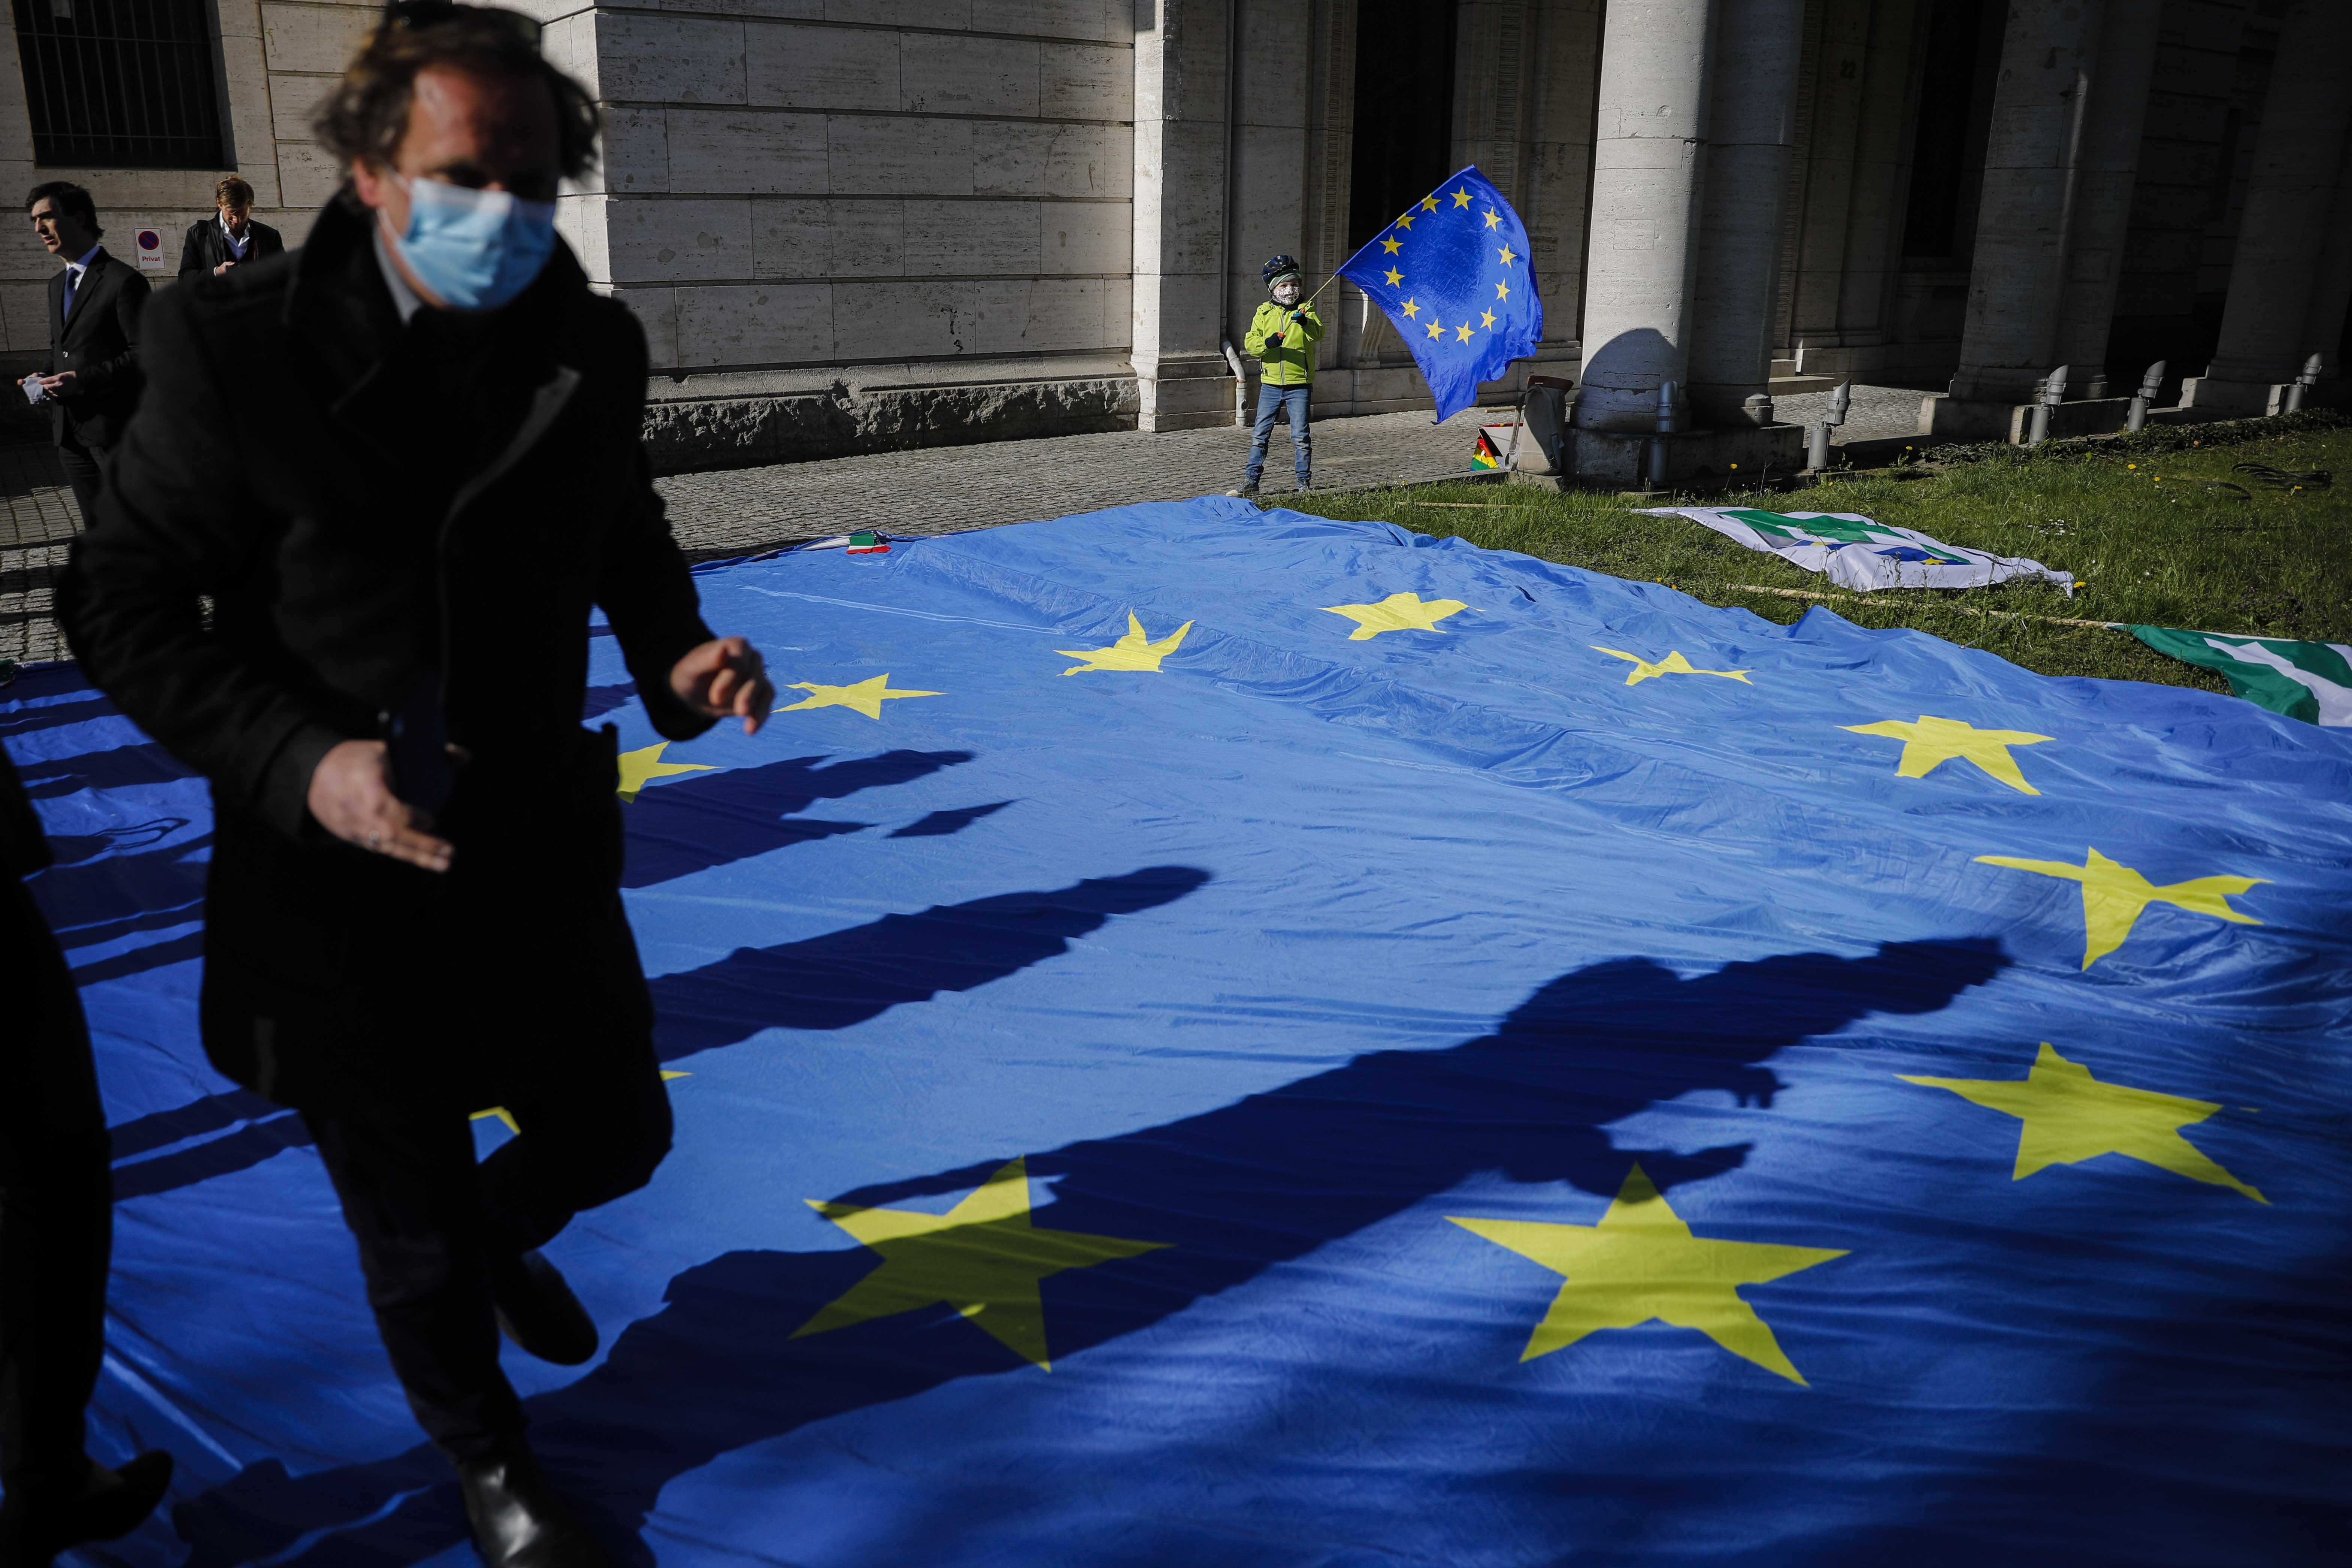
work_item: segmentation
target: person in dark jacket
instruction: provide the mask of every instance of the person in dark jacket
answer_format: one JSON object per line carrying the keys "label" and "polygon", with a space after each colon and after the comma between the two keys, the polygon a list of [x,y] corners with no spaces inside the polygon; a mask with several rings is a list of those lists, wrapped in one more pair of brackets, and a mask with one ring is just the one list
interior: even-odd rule
{"label": "person in dark jacket", "polygon": [[282,237],[276,228],[250,220],[255,194],[249,183],[236,175],[228,175],[216,184],[216,215],[191,226],[184,237],[177,280],[184,284],[204,277],[219,275],[238,265],[260,261],[284,252]]}
{"label": "person in dark jacket", "polygon": [[52,437],[86,525],[96,514],[102,465],[136,406],[142,385],[139,357],[141,318],[152,287],[135,268],[110,256],[99,243],[102,233],[90,193],[68,182],[47,182],[33,187],[25,204],[40,243],[64,264],[47,285],[51,352],[41,369],[21,384],[51,407]]}
{"label": "person in dark jacket", "polygon": [[[422,1426],[455,1463],[481,1553],[493,1567],[580,1568],[609,1562],[542,1479],[523,1439],[523,1409],[499,1365],[498,1335],[567,1365],[594,1353],[597,1328],[538,1249],[578,1212],[641,1187],[668,1149],[671,1117],[652,1042],[652,1006],[621,900],[622,842],[614,731],[582,729],[591,607],[602,606],[656,731],[681,742],[731,715],[754,731],[775,700],[757,651],[705,626],[639,442],[648,365],[644,334],[625,305],[597,296],[552,229],[556,184],[592,159],[598,113],[585,90],[540,58],[535,24],[511,12],[399,0],[320,109],[318,132],[350,173],[299,250],[163,293],[149,315],[150,395],[58,595],[61,622],[90,676],[153,738],[209,778],[216,814],[200,1009],[206,1054],[233,1080],[302,1111],[344,1207],[384,1343]],[[503,1106],[520,1131],[478,1167],[468,1113]]]}
{"label": "person in dark jacket", "polygon": [[151,1451],[113,1470],[90,1459],[84,1449],[84,1411],[101,1367],[112,1197],[107,1131],[84,1017],[67,963],[22,879],[49,865],[47,843],[5,750],[0,752],[0,1003],[7,1011],[0,1035],[0,1568],[45,1568],[56,1553],[86,1542],[118,1539],[147,1518],[165,1492],[173,1468],[169,1454]]}

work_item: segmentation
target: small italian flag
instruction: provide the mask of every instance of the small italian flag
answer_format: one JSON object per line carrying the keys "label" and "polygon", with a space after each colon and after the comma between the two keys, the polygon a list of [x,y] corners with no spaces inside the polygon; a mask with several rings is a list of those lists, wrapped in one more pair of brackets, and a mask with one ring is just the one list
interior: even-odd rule
{"label": "small italian flag", "polygon": [[2263,638],[2144,626],[2130,626],[2127,629],[2147,645],[2171,657],[2223,673],[2235,694],[2273,711],[2325,726],[2352,728],[2352,646],[2309,641]]}

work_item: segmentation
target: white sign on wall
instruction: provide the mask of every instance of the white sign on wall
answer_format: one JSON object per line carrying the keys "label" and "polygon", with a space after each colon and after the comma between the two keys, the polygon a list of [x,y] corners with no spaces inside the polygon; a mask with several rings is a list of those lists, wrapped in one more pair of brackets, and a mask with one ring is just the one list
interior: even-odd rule
{"label": "white sign on wall", "polygon": [[139,269],[143,273],[163,273],[170,269],[164,252],[164,237],[163,232],[155,227],[142,226],[134,231]]}

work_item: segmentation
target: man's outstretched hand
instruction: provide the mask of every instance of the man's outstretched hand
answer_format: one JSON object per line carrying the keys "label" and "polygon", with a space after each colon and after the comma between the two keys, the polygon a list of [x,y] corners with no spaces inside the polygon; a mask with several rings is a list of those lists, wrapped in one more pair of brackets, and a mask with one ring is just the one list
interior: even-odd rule
{"label": "man's outstretched hand", "polygon": [[701,644],[680,658],[671,671],[670,683],[674,694],[691,710],[709,718],[741,716],[746,735],[757,732],[774,701],[774,689],[765,670],[762,657],[742,637],[725,637]]}
{"label": "man's outstretched hand", "polygon": [[316,765],[308,788],[308,806],[312,816],[332,835],[361,848],[385,855],[434,872],[447,872],[453,853],[452,844],[425,831],[433,819],[397,797],[389,777],[387,746],[379,741],[348,740],[334,745]]}

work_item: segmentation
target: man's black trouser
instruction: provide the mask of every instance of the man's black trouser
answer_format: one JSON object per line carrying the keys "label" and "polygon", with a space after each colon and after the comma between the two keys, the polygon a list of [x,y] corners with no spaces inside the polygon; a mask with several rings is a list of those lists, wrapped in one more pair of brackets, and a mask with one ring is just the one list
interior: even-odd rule
{"label": "man's black trouser", "polygon": [[406,1124],[304,1112],[357,1243],[369,1297],[386,1349],[421,1426],[454,1461],[485,1457],[524,1427],[521,1405],[501,1369],[489,1271],[492,1258],[536,1248],[558,1234],[575,1214],[643,1187],[669,1149],[673,1121],[649,1039],[631,1049],[604,1051],[607,1065],[507,1109],[520,1131],[478,1165],[472,1125],[463,1118]]}
{"label": "man's black trouser", "polygon": [[96,1384],[102,1356],[112,1198],[107,1131],[82,1009],[68,967],[48,928],[21,880],[0,875],[0,1486],[19,1508],[38,1498],[77,1492],[89,1479],[84,1449],[84,1408]]}
{"label": "man's black trouser", "polygon": [[96,522],[101,479],[101,466],[107,449],[85,446],[68,421],[63,438],[57,446],[58,458],[79,506],[85,531]]}

